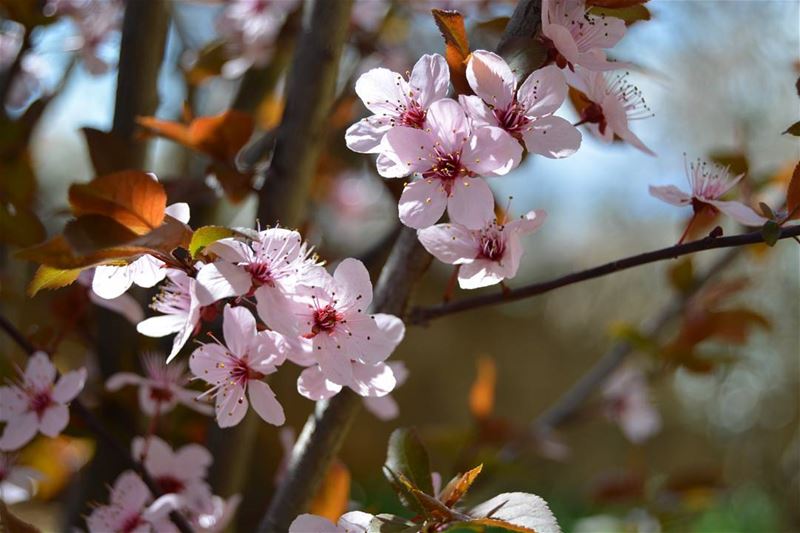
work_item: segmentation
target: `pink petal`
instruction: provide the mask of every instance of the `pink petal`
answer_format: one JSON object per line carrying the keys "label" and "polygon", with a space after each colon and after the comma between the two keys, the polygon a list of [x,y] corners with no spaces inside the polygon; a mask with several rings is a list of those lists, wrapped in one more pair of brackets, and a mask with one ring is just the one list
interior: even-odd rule
{"label": "pink petal", "polygon": [[439,220],[444,212],[447,205],[447,195],[438,180],[430,179],[418,179],[406,185],[401,195],[398,207],[400,220],[405,225],[415,229],[419,229],[427,227]]}
{"label": "pink petal", "polygon": [[188,224],[190,219],[190,208],[188,204],[184,202],[179,202],[170,205],[165,208],[165,214],[166,214],[176,219],[184,224]]}
{"label": "pink petal", "polygon": [[485,102],[500,109],[505,109],[513,100],[516,87],[516,78],[508,65],[499,55],[483,50],[478,50],[473,52],[467,65],[466,77],[471,88]]}
{"label": "pink petal", "polygon": [[[396,316],[389,314],[377,313],[371,316],[384,336],[387,342],[393,344],[391,350],[392,352],[403,339],[405,334],[405,326],[402,320]],[[394,370],[394,363],[390,363],[390,365]],[[401,366],[403,364],[398,362]]]}
{"label": "pink petal", "polygon": [[342,390],[343,387],[328,380],[324,375],[318,365],[314,365],[304,369],[298,379],[297,388],[299,394],[313,401],[318,401],[330,398]]}
{"label": "pink petal", "polygon": [[352,511],[342,515],[339,519],[338,524],[339,528],[343,528],[346,533],[366,533],[369,529],[370,524],[374,517],[373,515],[359,511]]}
{"label": "pink petal", "polygon": [[295,313],[294,308],[289,299],[279,288],[265,285],[260,287],[255,291],[255,295],[258,315],[270,328],[285,335],[294,336],[298,334],[298,318]]}
{"label": "pink petal", "polygon": [[288,347],[283,339],[283,336],[277,332],[266,330],[254,334],[250,342],[249,352],[251,365],[259,371],[266,374],[273,373],[286,359],[286,355]]}
{"label": "pink petal", "polygon": [[592,71],[608,71],[627,68],[631,65],[629,63],[613,61],[608,61],[606,54],[603,50],[595,48],[582,53],[579,53],[577,59],[574,63],[575,64]]}
{"label": "pink petal", "polygon": [[56,377],[56,369],[50,360],[46,353],[40,351],[35,353],[29,358],[25,372],[24,377],[26,383],[33,386],[37,389],[49,389]]}
{"label": "pink petal", "polygon": [[165,278],[166,271],[163,262],[149,255],[143,255],[126,267],[130,270],[133,283],[141,287],[149,288],[154,286]]}
{"label": "pink petal", "polygon": [[444,57],[438,54],[429,55],[425,54],[418,60],[413,69],[410,76],[409,83],[410,87],[418,91],[417,100],[422,107],[426,108],[436,101],[446,97],[449,87],[449,69]]}
{"label": "pink petal", "polygon": [[207,475],[207,471],[213,462],[213,458],[210,452],[201,445],[191,443],[181,447],[175,454],[171,466],[172,471],[181,473],[194,479],[203,480]]}
{"label": "pink petal", "polygon": [[172,348],[166,360],[167,364],[175,358],[186,343],[193,335],[196,323],[196,318],[193,320],[187,320],[184,324],[180,331],[179,330],[173,340]]}
{"label": "pink petal", "polygon": [[540,117],[552,114],[560,108],[567,96],[567,87],[566,80],[562,72],[555,65],[549,65],[533,72],[519,88],[517,98],[526,110],[525,115],[531,117]]}
{"label": "pink petal", "polygon": [[43,414],[39,423],[39,430],[47,436],[52,437],[58,436],[68,424],[69,420],[69,410],[64,404],[53,404],[46,409]]}
{"label": "pink petal", "polygon": [[379,115],[388,114],[395,117],[398,113],[398,107],[407,103],[408,84],[400,75],[385,68],[375,68],[361,75],[355,85],[355,91],[366,107],[373,113]]}
{"label": "pink petal", "polygon": [[746,226],[761,226],[767,222],[767,219],[759,215],[752,209],[748,206],[740,202],[734,201],[713,201],[706,201],[736,221]]}
{"label": "pink petal", "polygon": [[165,401],[155,399],[152,394],[153,390],[150,386],[142,386],[138,388],[137,395],[140,408],[147,416],[154,416],[157,411],[161,414],[165,414],[173,409],[176,403],[176,400],[173,395],[172,399]]}
{"label": "pink petal", "polygon": [[385,178],[398,178],[407,176],[409,172],[407,165],[402,162],[394,160],[385,153],[380,153],[376,159],[376,168],[379,175]]}
{"label": "pink petal", "polygon": [[132,272],[129,265],[121,266],[116,266],[100,265],[95,268],[92,280],[92,289],[95,294],[101,298],[106,299],[113,299],[125,293],[131,286],[133,282],[132,276]]}
{"label": "pink petal", "polygon": [[216,397],[216,418],[218,425],[222,428],[235,426],[241,422],[245,415],[249,406],[245,393],[245,388],[238,384],[232,385],[225,385],[219,391]]}
{"label": "pink petal", "polygon": [[385,136],[383,142],[384,154],[394,165],[379,166],[378,171],[384,177],[401,177],[417,172],[423,172],[434,166],[435,153],[434,148],[434,141],[428,133],[418,129],[402,126],[398,126],[390,130]]}
{"label": "pink petal", "polygon": [[185,317],[178,315],[161,315],[146,319],[138,324],[136,329],[140,334],[151,337],[163,337],[177,332],[181,330],[185,322]]}
{"label": "pink petal", "polygon": [[390,367],[384,363],[380,363],[373,365],[369,365],[361,363],[353,363],[353,382],[350,387],[358,394],[365,397],[381,397],[390,393],[396,387],[396,380]]}
{"label": "pink petal", "polygon": [[689,205],[691,202],[691,196],[673,185],[661,186],[657,186],[649,185],[649,191],[650,195],[672,205],[681,207]]}
{"label": "pink petal", "polygon": [[217,262],[204,265],[197,273],[197,289],[199,299],[208,304],[230,297],[243,295],[250,290],[252,283],[252,278],[244,268],[225,261],[217,261]]}
{"label": "pink petal", "polygon": [[474,233],[462,225],[445,223],[418,230],[418,239],[425,249],[440,261],[449,264],[460,264],[472,261],[478,254],[478,245]]}
{"label": "pink petal", "polygon": [[462,164],[475,173],[481,175],[497,176],[506,174],[518,166],[522,157],[522,148],[515,138],[503,129],[495,127],[482,127],[477,129],[462,153]]}
{"label": "pink petal", "polygon": [[493,285],[498,283],[504,279],[504,275],[500,272],[502,268],[497,262],[481,259],[469,264],[462,265],[459,271],[458,279],[460,287],[464,289],[475,289]]}
{"label": "pink petal", "polygon": [[251,344],[251,339],[256,335],[256,322],[251,312],[246,308],[242,306],[233,307],[228,303],[223,310],[223,335],[227,346],[230,352],[240,357],[246,356]]}
{"label": "pink petal", "polygon": [[569,121],[557,116],[549,116],[536,119],[528,128],[523,131],[524,142],[529,152],[538,154],[550,158],[562,158],[570,156],[577,151],[581,144],[582,137],[580,132]]}
{"label": "pink petal", "polygon": [[570,31],[565,27],[556,23],[548,25],[545,29],[545,34],[553,43],[557,50],[569,63],[578,64],[580,56],[577,45]]}
{"label": "pink petal", "polygon": [[341,288],[339,293],[336,296],[339,302],[336,307],[340,307],[343,311],[355,307],[365,310],[370,304],[372,300],[372,284],[370,280],[369,273],[362,262],[353,258],[346,258],[337,267],[333,275],[336,282]]}
{"label": "pink petal", "polygon": [[494,218],[494,197],[487,183],[481,178],[459,178],[453,181],[453,186],[447,205],[448,214],[453,222],[460,224],[469,229],[481,229]]}
{"label": "pink petal", "polygon": [[459,103],[465,111],[468,117],[472,122],[472,128],[484,126],[498,126],[498,121],[496,117],[489,107],[478,96],[472,95],[459,95]]}
{"label": "pink petal", "polygon": [[178,401],[185,406],[199,413],[206,415],[210,415],[214,413],[214,407],[206,402],[202,399],[198,399],[198,392],[190,389],[185,389],[179,388],[174,392]]}
{"label": "pink petal", "polygon": [[54,387],[52,393],[52,397],[56,402],[63,403],[67,403],[74,399],[80,392],[83,388],[86,380],[87,372],[85,368],[80,369],[63,374]]}
{"label": "pink petal", "polygon": [[365,408],[380,420],[387,421],[396,418],[399,414],[399,407],[396,401],[390,394],[382,397],[368,397],[363,400]]}
{"label": "pink petal", "polygon": [[[470,126],[464,110],[455,100],[445,98],[431,104],[427,116],[427,123],[431,129],[431,134],[440,144],[441,149],[446,153],[454,153],[460,150],[465,141],[470,135]],[[422,148],[422,143],[417,143],[416,149]],[[421,170],[426,170],[434,165],[429,165]],[[430,153],[426,146],[426,151]]]}
{"label": "pink petal", "polygon": [[27,395],[19,388],[15,386],[5,386],[0,388],[0,421],[7,421],[23,414],[28,408],[29,403]]}
{"label": "pink petal", "polygon": [[340,335],[335,338],[326,334],[320,334],[314,337],[314,353],[323,374],[327,379],[341,386],[350,386],[353,378],[350,357],[357,357],[354,346],[356,341],[353,337]]}
{"label": "pink petal", "polygon": [[399,361],[395,360],[388,363],[392,370],[395,376],[397,383],[397,387],[405,383],[409,375],[409,371],[403,361]]}
{"label": "pink petal", "polygon": [[623,140],[628,143],[649,155],[655,156],[656,154],[646,146],[634,133],[630,131],[626,112],[623,105],[617,97],[613,95],[606,95],[601,103],[604,115],[608,123],[609,129]]}
{"label": "pink petal", "polygon": [[284,411],[281,405],[277,400],[274,393],[268,385],[262,381],[250,381],[248,384],[248,392],[251,404],[260,417],[268,423],[278,426],[283,425],[285,421],[285,416]]}
{"label": "pink petal", "polygon": [[595,32],[591,39],[586,42],[586,47],[597,48],[604,48],[606,49],[614,47],[624,36],[627,29],[625,21],[619,18],[611,16],[600,17],[596,16],[591,16],[591,20],[597,25],[602,25],[602,31]]}
{"label": "pink petal", "polygon": [[189,366],[191,371],[194,376],[203,380],[210,384],[215,385],[222,384],[228,379],[230,374],[228,368],[229,359],[227,350],[218,344],[204,344],[192,353],[189,360]]}
{"label": "pink petal", "polygon": [[206,250],[217,255],[221,258],[231,263],[248,262],[252,261],[254,257],[252,249],[248,244],[233,238],[226,238],[215,242],[206,247]]}
{"label": "pink petal", "polygon": [[382,121],[378,118],[374,117],[367,117],[355,123],[348,128],[345,135],[346,144],[349,149],[359,153],[379,153],[381,142],[384,136],[392,127],[388,121]]}
{"label": "pink petal", "polygon": [[505,224],[505,227],[511,231],[523,235],[529,234],[537,230],[545,221],[547,217],[546,211],[542,210],[536,210],[526,213],[523,217],[516,218]]}
{"label": "pink petal", "polygon": [[39,421],[35,412],[26,412],[20,416],[12,418],[8,421],[3,430],[2,436],[0,438],[0,451],[11,451],[19,449],[30,441],[36,434],[39,428]]}
{"label": "pink petal", "polygon": [[325,518],[319,516],[308,514],[301,514],[289,526],[289,533],[343,533],[336,525]]}
{"label": "pink petal", "polygon": [[126,510],[141,510],[151,497],[150,491],[137,474],[132,471],[125,471],[115,481],[111,492],[110,499],[111,503],[120,506]]}
{"label": "pink petal", "polygon": [[[385,331],[380,328],[376,318],[362,313],[357,315],[347,315],[347,326],[349,334],[337,337],[336,346],[341,346],[344,353],[348,358],[371,364],[376,364],[383,361],[390,356],[397,345],[396,337],[398,332],[390,327]],[[349,384],[334,380],[338,383],[344,385]],[[386,327],[386,322],[382,322]]]}

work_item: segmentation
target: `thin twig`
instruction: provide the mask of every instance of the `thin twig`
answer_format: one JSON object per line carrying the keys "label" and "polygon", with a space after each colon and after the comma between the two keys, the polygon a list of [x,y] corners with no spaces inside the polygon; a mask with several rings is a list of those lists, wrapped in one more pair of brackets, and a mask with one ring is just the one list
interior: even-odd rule
{"label": "thin twig", "polygon": [[[82,419],[88,428],[110,447],[132,469],[140,476],[156,499],[163,494],[158,484],[146,470],[141,462],[137,461],[133,457],[77,397],[69,403],[71,410]],[[4,316],[0,314],[0,328],[13,340],[17,343],[29,357],[39,350]],[[193,528],[182,514],[176,511],[172,511],[169,516],[177,528],[183,533],[193,533]]]}
{"label": "thin twig", "polygon": [[[432,306],[412,309],[405,321],[409,324],[423,324],[433,319],[461,312],[520,300],[545,293],[569,285],[597,278],[638,266],[683,256],[706,250],[744,246],[764,242],[764,236],[759,230],[750,233],[718,238],[709,237],[688,243],[672,246],[610,262],[596,267],[576,272],[550,280],[523,286],[504,293],[492,293]],[[800,235],[800,224],[780,229],[779,239],[791,238]]]}

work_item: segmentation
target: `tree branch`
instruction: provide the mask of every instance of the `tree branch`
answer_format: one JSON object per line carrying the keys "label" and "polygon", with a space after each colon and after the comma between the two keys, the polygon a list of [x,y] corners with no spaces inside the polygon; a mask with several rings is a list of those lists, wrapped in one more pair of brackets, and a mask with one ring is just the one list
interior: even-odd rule
{"label": "tree branch", "polygon": [[[516,301],[549,292],[556,289],[576,283],[593,279],[638,266],[713,249],[737,247],[764,242],[764,238],[760,230],[749,233],[719,238],[708,237],[688,243],[672,246],[610,262],[602,265],[556,278],[548,281],[527,285],[507,292],[487,294],[432,306],[412,309],[405,321],[409,324],[423,324],[433,319],[469,310]],[[800,225],[781,228],[779,239],[793,238],[800,235]]]}
{"label": "tree branch", "polygon": [[310,16],[306,17],[286,85],[286,103],[282,120],[277,132],[274,151],[264,185],[260,192],[258,217],[262,224],[279,222],[287,226],[295,226],[304,219],[311,185],[317,166],[319,153],[325,137],[327,122],[334,95],[340,56],[347,33],[352,0],[314,0],[311,4]]}
{"label": "tree branch", "polygon": [[[89,429],[93,432],[123,460],[125,464],[137,473],[145,483],[156,499],[164,494],[156,482],[140,462],[136,461],[123,445],[119,443],[103,425],[79,399],[75,398],[70,404],[71,410],[83,420]],[[0,327],[11,339],[15,341],[29,357],[39,350],[4,316],[0,314]],[[185,517],[177,511],[172,511],[169,516],[176,527],[183,533],[192,533],[193,529]]]}

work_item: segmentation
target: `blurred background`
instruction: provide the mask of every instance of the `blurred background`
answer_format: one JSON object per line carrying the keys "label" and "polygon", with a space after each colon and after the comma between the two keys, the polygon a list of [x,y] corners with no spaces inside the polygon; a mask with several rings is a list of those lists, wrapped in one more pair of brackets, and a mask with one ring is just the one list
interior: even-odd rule
{"label": "blurred background", "polygon": [[[761,318],[732,326],[740,334],[713,336],[690,348],[705,364],[668,356],[682,330],[695,319],[691,306],[651,338],[638,339],[642,326],[678,296],[689,261],[668,261],[579,284],[521,302],[453,315],[411,328],[394,357],[409,368],[408,380],[392,394],[401,408],[396,419],[383,422],[364,410],[350,432],[340,458],[352,474],[351,499],[360,510],[389,512],[401,509],[380,471],[389,433],[398,426],[416,426],[430,450],[433,468],[446,479],[481,462],[485,469],[470,495],[476,503],[502,491],[532,491],[548,500],[565,531],[644,531],[739,532],[800,531],[800,248],[789,240],[773,248],[754,246],[742,251],[704,288],[725,294],[697,301],[694,309],[748,309]],[[623,143],[603,144],[584,131],[580,152],[562,161],[530,157],[510,176],[488,180],[499,199],[511,196],[511,213],[545,208],[549,217],[541,230],[526,239],[522,268],[510,287],[547,279],[676,242],[691,214],[648,196],[648,184],[686,186],[685,159],[710,158],[747,173],[745,190],[751,200],[778,206],[800,152],[797,138],[780,133],[800,117],[800,102],[795,84],[800,72],[800,3],[793,1],[652,0],[645,5],[651,19],[636,21],[611,56],[634,64],[628,78],[642,90],[655,116],[632,123],[632,130],[659,155],[653,158]],[[346,255],[374,259],[397,228],[395,190],[375,173],[373,157],[347,152],[343,130],[367,113],[351,90],[357,75],[377,65],[405,73],[422,53],[442,52],[442,40],[429,11],[432,6],[458,10],[465,15],[472,49],[493,49],[515,3],[489,0],[411,1],[356,0],[340,73],[339,92],[314,187],[312,218],[304,229],[322,257],[332,263]],[[37,185],[33,209],[49,235],[58,232],[68,216],[66,190],[72,182],[90,180],[94,172],[81,128],[113,128],[120,32],[109,32],[95,53],[110,64],[105,72],[91,73],[72,49],[81,28],[68,16],[33,30],[26,69],[34,73],[38,84],[6,109],[12,121],[37,101],[48,100],[29,139],[30,160]],[[176,0],[169,5],[170,18],[158,81],[157,118],[179,121],[186,101],[197,116],[212,115],[234,106],[255,116],[257,131],[270,131],[280,119],[284,71],[270,66],[291,57],[292,33],[279,27],[265,64],[243,69],[221,22],[226,3]],[[27,298],[24,289],[35,267],[12,257],[17,245],[5,227],[1,260],[0,304],[5,315],[40,342],[57,342],[60,365],[89,364],[92,374],[84,397],[102,412],[126,412],[114,430],[127,438],[147,421],[136,419],[134,395],[104,393],[101,383],[111,370],[135,369],[139,351],[165,347],[136,335],[133,324],[90,306],[75,324],[74,312],[86,299],[86,289],[72,287]],[[244,493],[235,530],[250,531],[268,500],[282,452],[277,428],[252,422],[229,432],[212,431],[209,420],[184,412],[173,414],[165,433],[173,443],[206,439],[215,455],[214,488],[220,494]],[[96,466],[96,445],[90,436],[75,428],[58,440],[39,438],[20,459],[48,475],[35,498],[10,508],[47,531],[87,513],[87,499],[105,499],[104,485],[116,477],[115,465]],[[644,376],[649,418],[660,421],[650,435],[632,441],[613,406],[613,392],[595,394],[577,414],[542,438],[522,438],[528,427],[604,354],[630,339],[638,340],[624,367]],[[206,172],[202,156],[165,139],[148,140],[144,168],[154,171],[167,186],[171,200],[191,203],[193,227],[208,224],[254,227],[257,201],[251,193],[235,203]],[[299,431],[313,404],[294,393],[297,370],[278,373],[272,385],[287,411],[287,425]],[[412,297],[411,306],[439,303],[451,269],[435,261]],[[272,78],[256,98],[243,94],[244,81],[266,70]],[[698,253],[690,268],[699,273],[726,252]],[[234,445],[246,431],[257,432],[253,454]],[[22,354],[3,336],[0,349],[19,363]],[[10,180],[11,156],[5,152],[0,180]],[[704,230],[721,224],[726,234],[739,232],[730,222],[718,220]],[[578,115],[566,104],[559,113],[575,122]],[[150,293],[136,288],[140,303],[149,301]],[[12,374],[6,359],[0,362],[4,377]],[[7,19],[2,31],[14,31]]]}

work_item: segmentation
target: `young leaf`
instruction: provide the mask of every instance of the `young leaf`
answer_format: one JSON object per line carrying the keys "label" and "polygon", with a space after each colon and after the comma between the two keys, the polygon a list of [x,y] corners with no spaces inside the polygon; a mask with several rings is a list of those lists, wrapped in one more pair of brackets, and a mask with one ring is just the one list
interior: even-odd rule
{"label": "young leaf", "polygon": [[436,24],[440,31],[445,43],[445,57],[450,70],[450,78],[457,94],[471,94],[471,89],[466,78],[466,71],[467,63],[470,53],[468,38],[466,32],[463,15],[456,11],[447,11],[433,8],[432,13]]}
{"label": "young leaf", "polygon": [[480,465],[452,479],[442,491],[439,498],[446,507],[452,507],[464,496],[480,473],[483,465]]}
{"label": "young leaf", "polygon": [[27,289],[27,293],[29,297],[34,297],[41,289],[57,289],[72,284],[78,277],[82,269],[63,270],[41,265],[37,270]]}
{"label": "young leaf", "polygon": [[515,531],[542,533],[560,533],[560,528],[555,517],[544,500],[536,495],[518,492],[501,494],[492,498],[470,510],[468,514],[473,517],[472,523],[489,526],[501,527]]}
{"label": "young leaf", "polygon": [[479,419],[484,419],[490,416],[493,410],[495,393],[496,373],[496,369],[494,361],[491,357],[486,356],[480,358],[477,362],[477,376],[471,387],[469,397],[469,405],[470,411],[475,418]]}
{"label": "young leaf", "polygon": [[786,129],[783,133],[784,134],[790,134],[794,136],[800,136],[800,121],[798,121],[793,124]]}
{"label": "young leaf", "polygon": [[144,234],[160,226],[164,220],[164,213],[167,198],[163,186],[151,175],[144,172],[129,170],[99,177],[86,184],[73,184],[69,190],[69,201],[75,215],[101,215],[109,217],[138,234]]}
{"label": "young leaf", "polygon": [[428,494],[432,494],[433,490],[429,458],[427,452],[414,429],[401,429],[394,430],[390,437],[385,465],[392,471],[407,478],[414,488],[418,489]]}
{"label": "young leaf", "polygon": [[788,186],[786,202],[787,211],[790,219],[796,219],[800,218],[800,163],[798,163],[794,170]]}
{"label": "young leaf", "polygon": [[347,467],[340,460],[335,460],[330,466],[323,481],[309,507],[309,513],[324,517],[334,522],[338,520],[340,516],[346,512],[350,493],[351,476]]}
{"label": "young leaf", "polygon": [[232,237],[235,233],[232,229],[219,226],[203,226],[194,231],[188,249],[194,259],[204,248],[213,243],[224,238]]}

